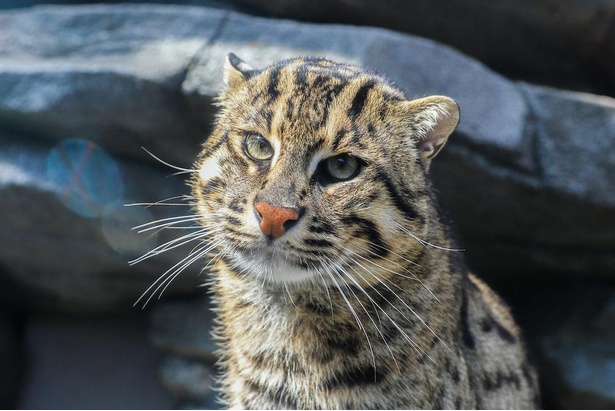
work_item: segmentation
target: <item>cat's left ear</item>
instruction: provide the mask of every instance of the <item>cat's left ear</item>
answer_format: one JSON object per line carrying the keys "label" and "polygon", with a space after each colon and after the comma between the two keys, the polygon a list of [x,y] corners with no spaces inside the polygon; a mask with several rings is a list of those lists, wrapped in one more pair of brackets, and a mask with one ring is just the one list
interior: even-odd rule
{"label": "cat's left ear", "polygon": [[449,97],[441,96],[431,96],[425,98],[404,102],[404,115],[418,134],[417,136],[416,147],[419,153],[420,159],[428,170],[431,161],[439,152],[447,142],[449,136],[454,130],[459,122],[460,112],[458,104]]}
{"label": "cat's left ear", "polygon": [[233,53],[228,53],[224,66],[224,83],[226,86],[226,91],[233,91],[238,89],[250,78],[255,75],[258,71],[239,58]]}

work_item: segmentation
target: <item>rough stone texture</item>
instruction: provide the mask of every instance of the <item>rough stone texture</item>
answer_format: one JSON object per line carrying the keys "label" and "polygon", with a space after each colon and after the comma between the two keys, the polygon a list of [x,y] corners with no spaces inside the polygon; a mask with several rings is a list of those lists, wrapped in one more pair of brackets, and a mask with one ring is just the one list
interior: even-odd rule
{"label": "rough stone texture", "polygon": [[513,0],[451,1],[395,1],[384,4],[374,0],[334,0],[317,2],[308,0],[233,0],[238,4],[251,6],[265,15],[320,22],[353,24],[384,27],[433,39],[453,46],[504,73],[532,81],[572,88],[589,89],[599,93],[608,93],[615,96],[615,3],[611,0],[540,0],[521,4]]}
{"label": "rough stone texture", "polygon": [[119,409],[123,410],[170,409],[175,406],[175,402],[160,380],[158,370],[165,358],[152,348],[147,339],[147,317],[140,312],[100,316],[71,316],[36,313],[29,316],[25,322],[24,350],[27,354],[27,372],[19,403],[11,408],[25,410],[68,410]]}
{"label": "rough stone texture", "polygon": [[526,125],[527,148],[523,156],[533,159],[531,169],[519,169],[484,156],[483,148],[451,144],[434,163],[433,170],[434,179],[460,233],[470,261],[483,275],[491,276],[494,281],[503,281],[503,274],[513,283],[522,275],[560,276],[564,273],[585,277],[599,277],[612,279],[615,265],[615,180],[611,177],[615,171],[615,100],[576,92],[570,92],[524,84],[518,84],[529,109]]}
{"label": "rough stone texture", "polygon": [[[175,237],[167,232],[138,234],[132,227],[154,220],[188,212],[188,207],[125,207],[124,204],[140,201],[156,201],[186,193],[181,177],[165,178],[171,173],[150,165],[137,163],[117,158],[99,156],[99,162],[87,162],[87,152],[73,153],[63,152],[67,156],[60,165],[54,164],[53,171],[66,167],[67,174],[54,176],[49,171],[53,151],[59,148],[51,141],[16,138],[0,133],[0,213],[3,217],[3,228],[0,232],[1,294],[3,301],[10,301],[19,306],[60,309],[78,312],[90,310],[106,310],[131,307],[136,300],[163,272],[186,256],[191,247],[170,251],[132,267],[128,265],[128,261]],[[201,268],[196,268],[181,276],[171,286],[169,292],[195,292],[197,283],[204,281],[196,275]],[[70,170],[69,163],[71,159],[82,165],[81,169]],[[97,197],[106,189],[110,190],[108,197]],[[84,202],[70,202],[74,197],[82,198]]]}
{"label": "rough stone texture", "polygon": [[69,8],[42,7],[0,13],[0,126],[24,133],[58,139],[77,137],[92,140],[107,149],[134,156],[146,157],[140,147],[144,146],[154,153],[164,153],[167,161],[189,165],[202,142],[206,125],[199,118],[187,116],[180,86],[193,55],[214,35],[223,20],[223,12],[196,8],[152,7],[144,5],[114,7],[94,6]]}

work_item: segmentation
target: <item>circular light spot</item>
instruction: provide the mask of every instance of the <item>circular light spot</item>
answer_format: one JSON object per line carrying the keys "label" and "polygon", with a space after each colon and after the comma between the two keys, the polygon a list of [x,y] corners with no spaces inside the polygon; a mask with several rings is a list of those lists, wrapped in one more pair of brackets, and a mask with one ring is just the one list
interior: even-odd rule
{"label": "circular light spot", "polygon": [[62,142],[52,149],[47,158],[46,165],[47,178],[58,188],[58,196],[60,200],[67,208],[82,216],[92,218],[101,216],[108,205],[121,200],[124,193],[124,185],[120,170],[114,159],[102,149],[90,141],[78,139],[70,139]]}

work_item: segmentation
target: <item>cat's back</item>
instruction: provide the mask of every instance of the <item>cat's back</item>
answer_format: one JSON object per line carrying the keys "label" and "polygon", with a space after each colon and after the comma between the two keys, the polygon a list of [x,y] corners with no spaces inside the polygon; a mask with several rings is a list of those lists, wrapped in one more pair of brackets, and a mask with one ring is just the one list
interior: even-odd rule
{"label": "cat's back", "polygon": [[528,361],[521,333],[510,313],[509,309],[500,297],[483,282],[470,273],[464,282],[461,311],[461,328],[462,332],[460,345],[463,350],[465,359],[468,366],[471,390],[476,399],[476,407],[482,409],[531,409],[539,406],[540,402],[537,377],[532,366]]}

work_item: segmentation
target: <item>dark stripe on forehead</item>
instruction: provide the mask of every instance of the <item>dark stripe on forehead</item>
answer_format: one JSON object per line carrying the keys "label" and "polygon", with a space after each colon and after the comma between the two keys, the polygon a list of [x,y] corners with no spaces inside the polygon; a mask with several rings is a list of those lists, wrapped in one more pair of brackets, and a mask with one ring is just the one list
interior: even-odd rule
{"label": "dark stripe on forehead", "polygon": [[267,90],[269,103],[273,102],[278,98],[280,93],[277,87],[279,79],[280,72],[280,68],[276,67],[271,70],[269,77]]}
{"label": "dark stripe on forehead", "polygon": [[373,88],[375,84],[373,80],[369,80],[363,85],[359,89],[355,95],[352,102],[351,106],[348,110],[349,117],[353,118],[357,118],[361,113],[364,107],[369,91]]}
{"label": "dark stripe on forehead", "polygon": [[333,146],[333,150],[337,150],[338,149],[342,139],[344,138],[347,133],[347,130],[343,129],[341,129],[337,132],[332,145]]}
{"label": "dark stripe on forehead", "polygon": [[306,89],[308,86],[307,80],[308,72],[308,66],[304,64],[296,68],[295,73],[295,81],[297,86],[301,89]]}

